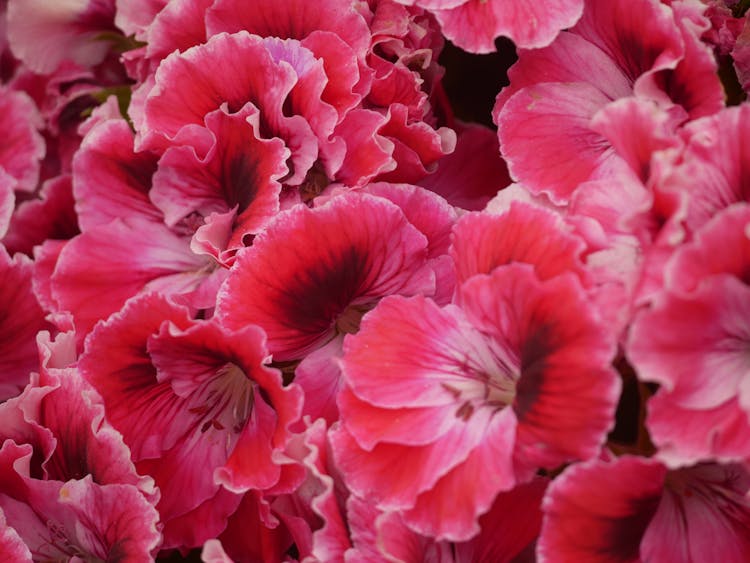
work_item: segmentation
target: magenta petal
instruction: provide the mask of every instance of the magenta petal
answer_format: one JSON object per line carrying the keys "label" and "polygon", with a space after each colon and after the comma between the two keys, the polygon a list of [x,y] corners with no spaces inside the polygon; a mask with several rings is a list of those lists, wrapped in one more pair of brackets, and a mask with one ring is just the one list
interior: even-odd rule
{"label": "magenta petal", "polygon": [[398,165],[393,158],[395,147],[394,142],[378,134],[378,130],[386,123],[386,117],[379,113],[372,110],[362,109],[354,109],[348,113],[345,119],[336,127],[336,134],[345,140],[347,149],[346,154],[336,177],[339,181],[352,186],[363,185],[381,173],[392,171]]}
{"label": "magenta petal", "polygon": [[547,478],[535,477],[532,481],[518,485],[512,489],[498,494],[490,510],[479,518],[480,533],[469,541],[456,545],[454,549],[458,561],[481,561],[490,560],[505,563],[519,559],[535,547],[535,541],[539,534],[542,521],[541,502],[549,482]]}
{"label": "magenta petal", "polygon": [[[414,507],[419,494],[432,489],[440,478],[465,461],[471,452],[481,441],[489,416],[481,412],[468,423],[457,418],[453,428],[433,443],[422,446],[412,446],[393,443],[380,443],[370,450],[364,450],[346,430],[344,425],[331,429],[330,438],[335,459],[344,476],[346,483],[354,493],[378,503],[378,507],[385,509],[408,509]],[[381,479],[384,474],[391,475],[388,480]]]}
{"label": "magenta petal", "polygon": [[275,36],[283,39],[290,38],[301,40],[319,30],[332,32],[342,39],[354,49],[361,58],[369,45],[369,30],[363,15],[347,0],[325,0],[313,6],[303,0],[292,0],[281,2],[270,0],[259,0],[249,3],[239,0],[217,0],[209,10],[206,19],[206,26],[210,34],[245,30],[260,36]]}
{"label": "magenta petal", "polygon": [[698,561],[715,557],[730,563],[740,563],[744,561],[750,547],[750,537],[747,532],[750,527],[750,506],[747,495],[750,484],[750,476],[743,465],[719,465],[714,462],[672,471],[667,474],[665,491],[658,509],[643,539],[641,553],[644,560],[681,560]]}
{"label": "magenta petal", "polygon": [[[514,447],[513,427],[515,422],[511,413],[506,411],[491,418],[484,431],[483,440],[458,467],[445,475],[428,491],[421,494],[413,507],[403,513],[405,523],[421,534],[433,537],[437,540],[466,541],[477,535],[480,529],[476,516],[486,512],[491,506],[497,492],[510,489],[516,482],[511,458],[507,455]],[[483,479],[477,479],[478,474],[483,474]],[[457,504],[456,499],[462,499]]]}
{"label": "magenta petal", "polygon": [[118,310],[128,298],[149,289],[171,294],[187,293],[197,288],[206,280],[210,270],[206,269],[208,260],[191,252],[188,239],[179,237],[160,223],[140,219],[124,221],[118,219],[90,230],[75,238],[62,250],[52,278],[52,293],[62,309],[72,311],[81,337],[85,335],[97,321]]}
{"label": "magenta petal", "polygon": [[380,198],[352,194],[334,198],[324,205],[313,209],[297,206],[279,215],[255,240],[252,246],[241,252],[219,297],[218,314],[229,327],[242,327],[249,323],[260,325],[268,335],[268,347],[275,360],[298,359],[328,341],[338,332],[351,332],[358,323],[358,317],[385,296],[394,293],[409,295],[434,292],[434,274],[426,263],[426,239],[406,219],[398,207]]}
{"label": "magenta petal", "polygon": [[[67,240],[79,234],[78,219],[74,206],[74,201],[71,178],[68,174],[45,181],[40,191],[38,199],[32,199],[21,202],[15,210],[6,235],[3,241],[9,253],[22,252],[28,255],[32,255],[35,247],[49,240]],[[0,214],[3,212],[0,204]]]}
{"label": "magenta petal", "polygon": [[0,559],[8,561],[12,561],[20,563],[32,563],[32,555],[28,547],[14,529],[8,525],[2,510],[0,510]]}
{"label": "magenta petal", "polygon": [[35,190],[40,171],[40,161],[45,155],[45,142],[39,131],[42,125],[38,110],[31,98],[24,93],[10,90],[0,86],[0,131],[3,136],[3,142],[0,146],[0,169],[17,181],[13,188],[30,193]]}
{"label": "magenta petal", "polygon": [[35,338],[39,330],[47,330],[52,327],[45,319],[45,315],[36,298],[32,286],[32,263],[25,256],[17,255],[12,260],[0,245],[0,311],[0,340],[1,346],[0,375],[0,402],[18,394],[28,384],[30,372],[38,369],[38,353]]}
{"label": "magenta petal", "polygon": [[673,401],[686,408],[706,409],[716,407],[737,395],[740,383],[747,373],[750,363],[745,352],[750,341],[750,288],[729,276],[718,276],[706,279],[699,289],[687,296],[664,294],[650,310],[643,311],[633,324],[628,345],[628,356],[642,379],[660,383]]}
{"label": "magenta petal", "polygon": [[648,414],[646,422],[650,437],[659,449],[659,457],[667,464],[673,467],[686,465],[710,458],[719,461],[732,461],[746,459],[750,454],[746,436],[750,433],[750,423],[747,413],[734,398],[714,408],[704,409],[684,408],[677,402],[672,400],[669,393],[660,392],[650,399],[647,406]]}
{"label": "magenta petal", "polygon": [[84,232],[98,225],[104,225],[117,218],[140,217],[160,221],[163,215],[149,202],[148,193],[151,187],[151,177],[156,169],[156,156],[147,152],[135,153],[133,149],[133,134],[125,120],[107,120],[90,131],[84,139],[73,161],[73,178],[79,224]]}
{"label": "magenta petal", "polygon": [[667,265],[665,275],[665,284],[670,291],[679,292],[692,292],[710,277],[720,274],[727,274],[735,277],[750,286],[750,276],[748,268],[750,267],[750,205],[742,203],[729,206],[718,213],[696,233],[692,241],[681,246]]}
{"label": "magenta petal", "polygon": [[521,182],[534,193],[545,193],[556,203],[566,203],[580,183],[591,178],[595,174],[610,155],[611,149],[605,139],[591,128],[591,120],[597,111],[608,103],[609,99],[597,88],[587,83],[542,83],[522,89],[508,100],[496,117],[501,149],[512,177]]}
{"label": "magenta petal", "polygon": [[639,561],[640,543],[658,507],[662,494],[666,470],[660,463],[643,458],[623,457],[611,463],[596,461],[573,465],[552,482],[545,497],[543,508],[545,515],[538,547],[540,557],[560,558],[572,560],[602,560],[603,555],[609,561]]}

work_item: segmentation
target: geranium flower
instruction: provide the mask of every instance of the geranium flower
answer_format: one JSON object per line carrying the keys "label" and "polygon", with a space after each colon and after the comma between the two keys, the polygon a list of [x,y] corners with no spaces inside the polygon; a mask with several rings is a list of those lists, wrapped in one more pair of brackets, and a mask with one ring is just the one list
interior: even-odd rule
{"label": "geranium flower", "polygon": [[543,504],[545,514],[538,550],[539,557],[549,562],[575,560],[600,559],[623,561],[691,561],[718,560],[736,563],[744,561],[750,547],[750,506],[747,496],[750,480],[747,469],[740,465],[703,464],[669,471],[658,459],[626,456],[610,462],[596,460],[572,466],[552,483]]}
{"label": "geranium flower", "polygon": [[264,333],[256,326],[246,326],[237,331],[230,331],[213,321],[192,321],[184,309],[155,294],[148,294],[130,302],[118,313],[96,328],[89,337],[79,363],[82,374],[102,394],[109,420],[122,434],[140,471],[153,476],[161,491],[161,499],[157,507],[164,523],[165,547],[197,546],[224,530],[228,517],[238,508],[244,491],[284,487],[285,474],[278,457],[289,438],[288,428],[299,416],[302,397],[298,386],[282,387],[280,372],[264,365],[267,359]]}
{"label": "geranium flower", "polygon": [[649,403],[647,424],[663,458],[670,463],[694,463],[701,460],[743,460],[750,456],[750,449],[746,438],[750,428],[748,420],[748,361],[745,353],[750,342],[750,287],[747,273],[750,262],[750,205],[736,204],[724,210],[697,232],[693,242],[679,248],[667,264],[664,290],[655,296],[652,307],[641,312],[632,324],[626,352],[642,380],[658,383],[662,386]]}
{"label": "geranium flower", "polygon": [[[620,383],[609,366],[614,353],[613,345],[588,307],[577,279],[568,274],[540,282],[529,266],[512,265],[470,279],[460,287],[458,304],[440,308],[425,297],[387,297],[364,319],[360,333],[346,337],[342,362],[344,385],[338,399],[342,422],[331,433],[335,458],[351,491],[385,510],[399,510],[407,526],[426,536],[464,542],[478,532],[477,517],[487,511],[497,494],[529,479],[538,467],[554,468],[563,462],[595,455],[611,422]],[[475,477],[479,471],[484,477],[478,482]]]}

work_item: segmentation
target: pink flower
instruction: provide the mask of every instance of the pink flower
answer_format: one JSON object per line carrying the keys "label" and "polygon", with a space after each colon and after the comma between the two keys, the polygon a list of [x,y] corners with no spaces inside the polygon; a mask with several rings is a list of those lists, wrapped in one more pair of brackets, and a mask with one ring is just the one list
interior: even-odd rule
{"label": "pink flower", "polygon": [[276,362],[299,359],[329,341],[338,334],[356,331],[361,315],[375,305],[384,296],[396,293],[406,295],[434,293],[434,273],[427,263],[427,240],[408,220],[399,208],[385,199],[352,193],[336,197],[319,207],[311,209],[300,205],[280,214],[254,241],[253,245],[241,252],[219,297],[218,315],[227,326],[236,329],[251,323],[260,325],[268,335],[268,347]]}
{"label": "pink flower", "polygon": [[[384,510],[398,510],[409,528],[439,540],[464,541],[478,533],[477,517],[486,512],[497,494],[529,479],[538,467],[552,468],[566,461],[595,455],[611,422],[620,384],[609,365],[615,350],[587,305],[578,281],[570,274],[540,282],[529,267],[511,264],[488,275],[475,276],[461,286],[457,303],[440,308],[426,298],[387,297],[363,321],[361,332],[347,337],[341,362],[345,386],[338,397],[342,423],[332,433],[333,452],[351,490]],[[474,477],[480,470],[485,477],[479,482]]]}
{"label": "pink flower", "polygon": [[[619,154],[624,146],[651,146],[668,143],[676,125],[688,116],[697,117],[717,112],[723,105],[723,91],[716,75],[716,61],[699,39],[699,32],[686,15],[655,0],[639,0],[635,3],[618,0],[613,2],[586,2],[583,18],[569,31],[562,32],[548,48],[519,52],[519,61],[509,70],[510,86],[500,92],[493,115],[497,124],[501,149],[513,178],[521,182],[534,193],[546,192],[557,204],[566,204],[579,184],[589,179],[602,179],[623,174]],[[652,140],[648,126],[633,128],[628,119],[632,106],[623,114],[622,108],[606,116],[600,115],[612,101],[632,96],[656,105],[649,121],[666,121],[673,127],[664,140]],[[634,162],[627,151],[623,156],[630,166]],[[668,111],[668,120],[657,115],[663,111]],[[641,176],[642,171],[639,165],[633,172]],[[649,114],[641,109],[641,120]],[[648,165],[648,158],[638,160]],[[622,135],[629,129],[631,136]]]}
{"label": "pink flower", "polygon": [[0,318],[0,344],[2,351],[0,365],[0,402],[19,394],[28,383],[30,373],[38,368],[38,353],[35,339],[38,332],[51,328],[37,299],[32,284],[33,263],[25,256],[17,255],[12,259],[0,244],[0,307],[2,311]]}
{"label": "pink flower", "polygon": [[669,471],[659,460],[626,456],[610,462],[596,460],[572,466],[550,484],[543,506],[545,515],[537,554],[546,561],[595,560],[630,561],[693,561],[716,560],[741,563],[750,549],[750,504],[747,499],[750,477],[744,466],[705,464]]}
{"label": "pink flower", "polygon": [[280,372],[263,365],[267,358],[264,333],[256,326],[246,326],[237,331],[230,331],[213,321],[191,321],[186,310],[153,293],[132,301],[91,333],[79,364],[83,375],[102,394],[109,420],[122,434],[140,471],[153,476],[162,493],[158,508],[164,524],[165,547],[196,546],[224,530],[228,517],[236,510],[242,499],[238,493],[284,486],[285,473],[277,456],[289,439],[288,426],[298,418],[302,397],[298,386],[282,387]]}
{"label": "pink flower", "polygon": [[41,374],[35,374],[21,395],[0,404],[0,444],[0,511],[4,513],[6,525],[25,543],[35,560],[48,558],[91,557],[103,559],[117,557],[145,560],[153,555],[161,540],[157,527],[158,516],[153,506],[159,495],[151,478],[140,476],[136,471],[121,435],[113,429],[105,419],[103,406],[98,396],[70,364],[75,358],[73,335],[63,335],[53,344],[45,336],[40,338]]}
{"label": "pink flower", "polygon": [[747,349],[750,342],[750,290],[747,275],[750,258],[750,205],[738,204],[726,209],[697,232],[693,241],[677,250],[666,266],[664,291],[656,296],[652,307],[640,313],[631,327],[627,353],[640,378],[660,384],[661,388],[649,403],[648,428],[664,459],[670,463],[691,463],[707,459],[728,460],[747,459],[750,453],[746,438],[750,425],[748,418],[750,407]]}

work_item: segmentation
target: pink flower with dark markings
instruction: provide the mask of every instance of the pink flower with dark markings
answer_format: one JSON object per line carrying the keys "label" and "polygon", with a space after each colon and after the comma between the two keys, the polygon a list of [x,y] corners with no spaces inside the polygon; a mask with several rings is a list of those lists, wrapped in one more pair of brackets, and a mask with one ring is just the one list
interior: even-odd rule
{"label": "pink flower with dark markings", "polygon": [[532,481],[517,486],[512,490],[498,494],[490,510],[479,518],[481,533],[466,542],[437,541],[420,535],[409,529],[395,512],[383,513],[364,500],[351,496],[347,503],[347,515],[354,546],[346,552],[347,559],[369,561],[385,559],[402,563],[424,563],[428,561],[438,561],[442,563],[466,563],[481,562],[508,563],[515,561],[524,561],[533,556],[535,541],[540,529],[542,520],[541,503],[548,482],[547,478],[535,477]]}
{"label": "pink flower with dark markings", "polygon": [[256,108],[248,107],[232,115],[218,109],[206,116],[207,129],[196,131],[194,144],[171,147],[167,149],[160,159],[149,198],[164,214],[164,221],[171,228],[186,219],[205,222],[196,231],[194,242],[208,238],[212,244],[205,250],[221,263],[231,265],[234,253],[244,245],[243,240],[246,235],[257,234],[278,211],[281,186],[278,180],[287,174],[288,169],[285,163],[290,153],[279,138],[268,140],[259,138],[259,116]]}
{"label": "pink flower with dark markings", "polygon": [[[138,149],[164,147],[178,139],[178,134],[186,127],[204,124],[205,115],[225,105],[228,112],[235,113],[250,103],[260,111],[260,129],[264,137],[280,137],[291,151],[289,185],[300,184],[316,160],[320,159],[332,175],[340,166],[344,148],[343,142],[328,141],[340,116],[334,106],[320,99],[327,80],[323,62],[297,40],[265,39],[243,31],[233,34],[221,33],[210,38],[207,43],[193,47],[182,53],[174,53],[165,59],[156,72],[156,85],[148,93],[143,110],[142,121],[136,119],[139,134]],[[212,71],[219,60],[233,69],[234,73],[231,77]],[[196,87],[196,77],[201,77],[201,88]]]}
{"label": "pink flower with dark markings", "polygon": [[246,326],[236,331],[228,330],[213,321],[192,321],[185,309],[169,303],[163,296],[149,294],[134,300],[92,332],[79,363],[82,374],[102,394],[109,420],[122,434],[140,471],[153,476],[161,491],[161,499],[157,507],[164,523],[165,547],[196,546],[221,532],[242,500],[241,494],[251,489],[259,491],[288,486],[284,480],[294,477],[283,470],[279,455],[289,438],[288,428],[299,416],[303,394],[296,385],[282,387],[280,372],[264,365],[267,360],[264,333],[256,326]]}
{"label": "pink flower with dark markings", "polygon": [[543,506],[545,516],[539,541],[538,556],[545,561],[700,561],[719,560],[734,563],[745,561],[750,545],[750,503],[747,496],[750,485],[750,475],[745,467],[738,465],[705,464],[670,470],[658,460],[639,457],[625,456],[609,462],[597,460],[571,466],[550,485]]}
{"label": "pink flower with dark markings", "polygon": [[79,223],[83,232],[71,240],[60,251],[49,283],[55,311],[69,311],[73,315],[80,342],[96,323],[120,309],[127,299],[143,292],[156,291],[179,296],[196,309],[213,308],[217,288],[226,273],[212,257],[192,252],[190,245],[197,226],[186,219],[170,227],[164,221],[164,213],[150,201],[151,179],[157,167],[157,155],[145,151],[136,153],[133,148],[133,133],[123,119],[105,119],[89,131],[74,161],[73,179]]}
{"label": "pink flower with dark markings", "polygon": [[[669,143],[675,128],[681,121],[714,113],[723,107],[723,91],[716,74],[716,62],[707,48],[699,40],[700,33],[685,14],[655,0],[639,0],[635,3],[619,0],[612,2],[586,1],[583,17],[573,28],[560,34],[553,44],[543,49],[520,51],[518,61],[509,71],[510,85],[499,93],[493,114],[502,150],[512,176],[534,193],[546,192],[557,204],[566,204],[580,183],[590,179],[603,179],[621,174],[622,157],[618,154],[626,147],[624,158],[628,165],[638,164],[632,172],[641,175],[641,167],[648,164],[649,154],[634,161],[629,147],[664,145]],[[647,121],[665,121],[660,112],[667,111],[671,130],[652,141],[649,126],[633,128],[633,116],[650,112],[656,114]],[[608,111],[609,103],[636,95],[640,103]],[[623,134],[629,130],[638,136],[632,140]]]}
{"label": "pink flower with dark markings", "polygon": [[115,558],[145,560],[152,556],[161,540],[157,527],[158,516],[153,504],[159,497],[152,478],[138,475],[122,437],[105,419],[103,406],[99,397],[70,364],[76,359],[72,334],[63,334],[54,342],[49,342],[48,335],[40,337],[41,372],[33,375],[22,394],[0,405],[0,444],[0,507],[8,527],[16,532],[36,560],[76,557]]}
{"label": "pink flower with dark markings", "polygon": [[427,239],[411,224],[398,206],[382,198],[352,193],[339,196],[314,209],[299,205],[282,213],[254,240],[253,245],[241,252],[219,297],[218,315],[228,327],[236,329],[252,324],[260,325],[268,336],[268,347],[275,361],[298,360],[339,335],[356,331],[362,314],[376,305],[382,297],[392,294],[412,295],[435,293],[434,274],[427,261]]}
{"label": "pink flower with dark markings", "polygon": [[[541,282],[528,266],[515,264],[495,269],[492,275],[476,275],[461,286],[456,304],[440,308],[427,298],[388,297],[364,318],[360,332],[347,337],[341,362],[344,384],[338,400],[342,420],[331,436],[335,458],[351,490],[384,510],[398,510],[409,528],[439,540],[464,541],[478,533],[477,518],[489,509],[497,494],[531,478],[536,468],[552,468],[572,459],[586,459],[596,454],[611,423],[620,383],[610,366],[615,347],[588,306],[579,281],[569,273]],[[484,477],[478,482],[475,477],[479,471]]]}

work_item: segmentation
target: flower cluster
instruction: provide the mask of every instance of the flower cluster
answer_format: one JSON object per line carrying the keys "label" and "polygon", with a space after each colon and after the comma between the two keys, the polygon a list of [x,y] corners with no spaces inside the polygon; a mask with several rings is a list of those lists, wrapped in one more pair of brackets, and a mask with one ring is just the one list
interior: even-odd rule
{"label": "flower cluster", "polygon": [[[746,561],[750,553],[750,105],[750,26],[746,1],[702,0],[93,0],[0,0],[0,358],[0,559],[10,561],[401,562],[622,561]],[[442,50],[493,53],[502,36],[516,45],[516,57],[486,125],[460,122],[443,82]]]}

